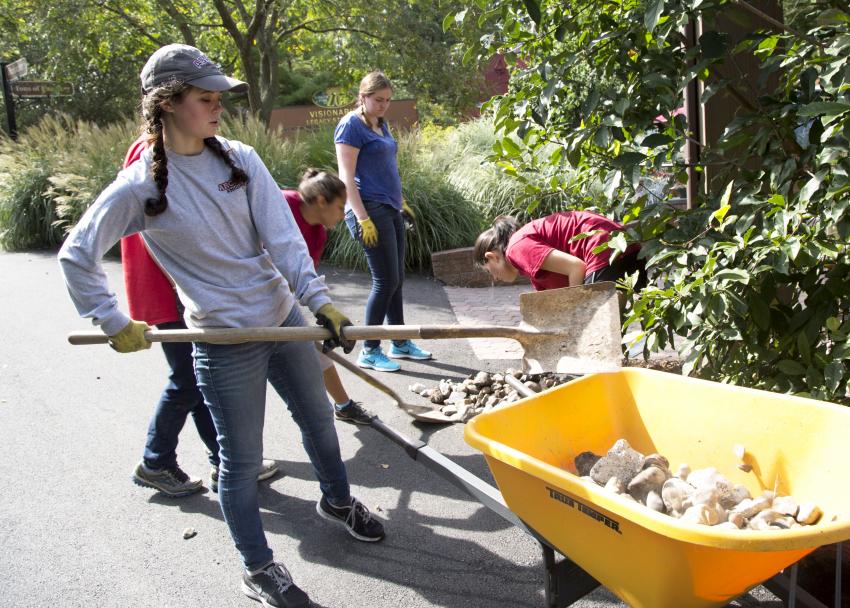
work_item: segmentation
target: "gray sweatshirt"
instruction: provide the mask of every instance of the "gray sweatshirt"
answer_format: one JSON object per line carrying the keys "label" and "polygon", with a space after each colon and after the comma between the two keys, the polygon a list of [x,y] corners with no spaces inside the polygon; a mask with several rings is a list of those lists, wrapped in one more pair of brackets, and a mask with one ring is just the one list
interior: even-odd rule
{"label": "gray sweatshirt", "polygon": [[251,146],[220,138],[225,148],[231,148],[234,162],[249,175],[248,185],[235,188],[230,181],[231,169],[208,147],[199,155],[184,156],[168,152],[167,210],[154,218],[144,214],[144,200],[158,196],[151,174],[151,149],[146,150],[138,161],[119,173],[115,181],[105,189],[69,235],[57,256],[70,294],[80,316],[91,318],[108,336],[118,333],[130,320],[118,307],[116,295],[110,291],[101,263],[102,256],[123,237],[140,231],[151,254],[172,280],[185,307],[185,320],[188,328],[225,327],[239,328],[280,326],[297,300],[314,312],[331,301],[323,277],[317,276],[301,233],[276,183]]}

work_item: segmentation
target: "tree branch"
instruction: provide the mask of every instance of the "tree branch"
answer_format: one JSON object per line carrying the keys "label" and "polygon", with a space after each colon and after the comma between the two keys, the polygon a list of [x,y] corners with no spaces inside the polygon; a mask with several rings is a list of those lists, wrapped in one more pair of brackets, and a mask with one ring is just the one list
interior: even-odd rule
{"label": "tree branch", "polygon": [[112,7],[106,0],[94,2],[94,5],[99,7],[104,10],[113,13],[128,23],[143,36],[158,46],[162,46],[162,42],[159,37],[148,32],[146,28],[129,14],[121,8]]}

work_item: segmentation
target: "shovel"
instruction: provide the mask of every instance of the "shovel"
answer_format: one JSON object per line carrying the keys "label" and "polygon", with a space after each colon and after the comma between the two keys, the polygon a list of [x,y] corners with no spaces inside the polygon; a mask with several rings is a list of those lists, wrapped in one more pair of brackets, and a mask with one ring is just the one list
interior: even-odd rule
{"label": "shovel", "polygon": [[393,389],[335,352],[330,351],[323,354],[334,362],[357,376],[375,388],[384,393],[394,400],[399,408],[418,421],[434,424],[451,423],[456,421],[437,410],[424,406],[405,403]]}
{"label": "shovel", "polygon": [[[523,369],[528,373],[547,372],[582,374],[616,370],[621,367],[622,357],[619,302],[614,282],[603,282],[593,284],[520,294],[521,323],[518,327],[498,326],[426,325],[347,326],[342,333],[349,340],[457,339],[462,338],[503,337],[517,340],[523,348]],[[222,344],[229,344],[256,341],[323,341],[332,335],[322,327],[261,327],[257,328],[222,328],[171,330],[150,330],[144,334],[150,342],[178,342],[193,341]],[[101,331],[69,333],[68,342],[76,345],[108,343],[108,338]]]}

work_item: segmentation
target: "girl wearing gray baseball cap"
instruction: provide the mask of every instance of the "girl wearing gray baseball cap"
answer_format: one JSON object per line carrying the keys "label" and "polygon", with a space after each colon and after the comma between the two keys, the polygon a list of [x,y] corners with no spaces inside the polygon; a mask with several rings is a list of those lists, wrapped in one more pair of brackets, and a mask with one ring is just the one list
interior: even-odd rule
{"label": "girl wearing gray baseball cap", "polygon": [[[173,282],[185,309],[184,321],[189,329],[300,326],[306,324],[296,303],[307,306],[333,335],[326,347],[342,346],[349,353],[355,343],[344,338],[342,329],[350,320],[332,305],[323,277],[317,275],[300,231],[272,176],[251,146],[216,136],[222,111],[221,96],[224,91],[244,91],[248,85],[227,76],[197,48],[170,44],[153,53],[141,72],[142,110],[149,145],[139,160],[123,170],[93,203],[63,244],[58,257],[72,300],[81,316],[91,318],[110,338],[110,345],[119,352],[131,352],[151,347],[145,336],[147,324],[130,319],[118,306],[117,298],[110,290],[100,260],[124,236],[139,233],[151,255]],[[261,463],[266,385],[269,381],[284,400],[299,429],[322,493],[316,507],[321,518],[340,524],[359,541],[376,542],[384,537],[383,525],[351,494],[333,421],[334,411],[326,396],[316,349],[310,342],[251,342],[239,344],[196,343],[192,346],[198,384],[215,423],[220,450],[219,495],[223,515],[243,562],[242,590],[249,597],[275,608],[308,607],[308,595],[296,586],[285,566],[275,561],[262,527],[257,496],[257,473]]]}

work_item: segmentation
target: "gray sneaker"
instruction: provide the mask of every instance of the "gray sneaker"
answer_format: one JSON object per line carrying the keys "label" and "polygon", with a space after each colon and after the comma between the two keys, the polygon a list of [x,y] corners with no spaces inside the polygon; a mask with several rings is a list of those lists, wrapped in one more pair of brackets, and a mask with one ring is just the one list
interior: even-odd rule
{"label": "gray sneaker", "polygon": [[266,608],[308,608],[310,604],[309,598],[305,592],[295,585],[289,572],[281,563],[272,563],[253,575],[243,570],[242,585],[242,591],[248,597],[259,602]]}
{"label": "gray sneaker", "polygon": [[190,478],[177,464],[172,468],[161,469],[157,470],[148,468],[141,460],[133,472],[132,478],[133,482],[140,486],[153,488],[171,497],[183,497],[200,491],[203,487],[201,478]]}
{"label": "gray sneaker", "polygon": [[[257,476],[257,481],[262,481],[270,478],[277,474],[279,470],[277,462],[273,460],[263,459],[261,465],[260,470]],[[212,492],[216,493],[218,492],[219,470],[218,466],[212,465],[210,473],[210,488]]]}

